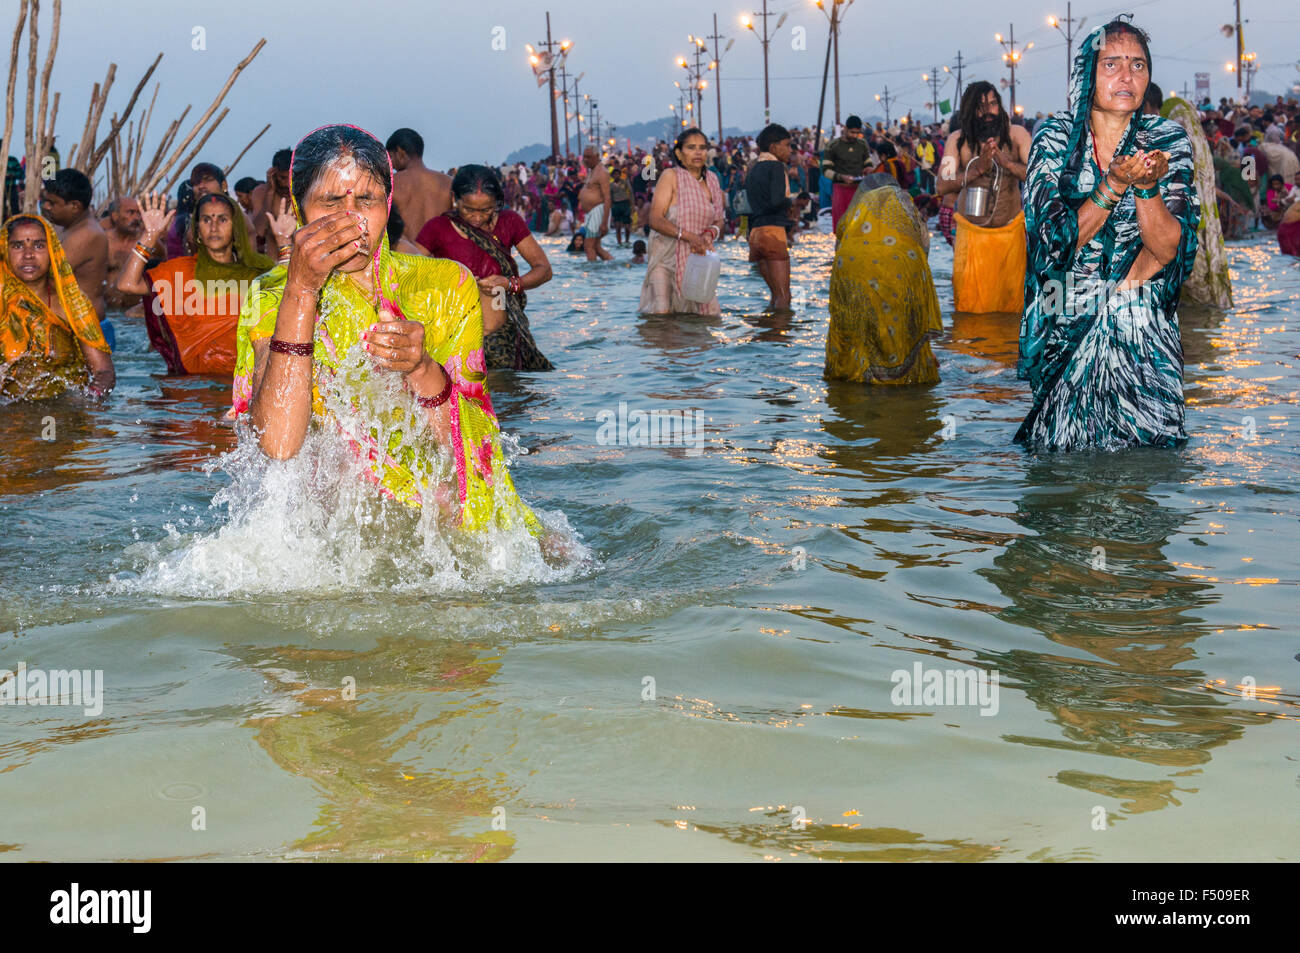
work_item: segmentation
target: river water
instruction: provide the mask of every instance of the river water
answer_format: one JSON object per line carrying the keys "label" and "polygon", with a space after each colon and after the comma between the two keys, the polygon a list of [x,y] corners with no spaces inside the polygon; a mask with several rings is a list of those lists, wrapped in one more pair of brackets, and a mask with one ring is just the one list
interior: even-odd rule
{"label": "river water", "polygon": [[[285,467],[270,472],[221,422],[228,382],[165,377],[140,324],[118,319],[118,388],[102,408],[76,398],[0,409],[0,668],[103,670],[102,712],[72,706],[0,707],[0,857],[11,860],[215,859],[672,860],[1295,860],[1300,853],[1300,660],[1297,535],[1300,267],[1264,235],[1231,246],[1236,305],[1228,314],[1182,312],[1190,443],[1183,450],[1032,456],[1009,442],[1029,403],[1015,372],[1016,318],[951,314],[951,250],[937,237],[930,257],[946,317],[937,387],[878,391],[822,379],[830,235],[805,237],[794,253],[795,316],[763,317],[766,290],[735,242],[724,247],[721,318],[637,317],[640,268],[587,264],[546,239],[557,277],[529,302],[537,340],[559,370],[494,378],[493,399],[512,444],[512,475],[523,497],[575,540],[571,562],[557,569],[498,539],[476,559],[422,543],[415,525],[360,502],[344,521],[302,510]],[[623,409],[699,412],[704,440],[679,446],[618,446],[600,432]],[[951,694],[981,678],[986,694]],[[949,694],[921,692],[937,677]]]}

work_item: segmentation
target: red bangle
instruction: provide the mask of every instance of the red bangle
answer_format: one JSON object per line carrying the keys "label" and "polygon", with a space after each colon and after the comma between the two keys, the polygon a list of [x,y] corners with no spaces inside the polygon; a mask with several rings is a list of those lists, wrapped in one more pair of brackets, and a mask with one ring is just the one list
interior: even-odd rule
{"label": "red bangle", "polygon": [[278,339],[272,338],[270,342],[270,350],[274,352],[300,356],[313,356],[314,352],[314,342],[296,343],[283,341]]}
{"label": "red bangle", "polygon": [[452,391],[452,384],[450,376],[440,363],[434,362],[443,374],[445,381],[444,387],[438,395],[430,397],[416,395],[416,402],[421,406],[428,409],[434,409],[444,403],[450,398]]}

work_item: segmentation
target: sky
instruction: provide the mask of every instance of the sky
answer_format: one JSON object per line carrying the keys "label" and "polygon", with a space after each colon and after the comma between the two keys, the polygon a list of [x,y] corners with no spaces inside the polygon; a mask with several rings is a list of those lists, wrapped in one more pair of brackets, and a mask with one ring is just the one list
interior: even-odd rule
{"label": "sky", "polygon": [[[193,104],[186,128],[205,110],[235,66],[263,36],[268,42],[222,103],[232,110],[199,157],[226,166],[268,121],[272,127],[230,175],[263,178],[272,154],[321,124],[346,120],[384,137],[401,125],[417,129],[426,141],[425,163],[438,169],[475,161],[499,162],[516,147],[549,140],[548,94],[535,83],[524,46],[546,38],[546,10],[550,10],[552,38],[572,41],[568,74],[583,74],[579,89],[597,101],[602,118],[618,125],[665,117],[686,74],[674,61],[689,52],[688,34],[712,35],[715,10],[720,34],[735,40],[720,69],[723,125],[757,130],[763,123],[763,56],[759,36],[740,26],[740,16],[762,11],[762,0],[485,0],[471,4],[426,0],[172,2],[148,0],[64,0],[61,36],[50,89],[63,93],[55,132],[62,152],[80,138],[93,85],[114,61],[118,72],[100,135],[157,53],[165,54],[154,79],[162,81],[145,154],[186,104]],[[882,113],[874,98],[888,87],[894,116],[910,108],[919,119],[932,96],[920,76],[964,56],[963,81],[1006,78],[994,33],[1014,34],[1018,48],[1033,40],[1017,71],[1017,100],[1031,114],[1065,106],[1066,40],[1047,24],[1048,15],[1066,16],[1066,3],[1053,0],[930,0],[925,4],[854,0],[844,15],[840,41],[841,115]],[[1235,78],[1223,68],[1235,55],[1235,42],[1219,31],[1234,18],[1232,0],[1136,0],[1116,6],[1104,0],[1073,0],[1073,15],[1088,18],[1084,32],[1121,11],[1152,35],[1153,78],[1169,91],[1193,86],[1196,70],[1210,72],[1214,98],[1235,93]],[[769,0],[771,118],[788,126],[815,124],[827,36],[827,18],[810,0]],[[1247,50],[1258,53],[1257,88],[1284,93],[1300,80],[1300,7],[1290,0],[1242,0]],[[26,39],[19,66],[15,127],[20,135],[24,123]],[[44,62],[52,0],[43,0],[39,61]],[[3,43],[9,43],[18,3],[4,0]],[[705,98],[705,129],[717,129],[713,86]],[[833,97],[828,93],[825,126],[833,116]]]}

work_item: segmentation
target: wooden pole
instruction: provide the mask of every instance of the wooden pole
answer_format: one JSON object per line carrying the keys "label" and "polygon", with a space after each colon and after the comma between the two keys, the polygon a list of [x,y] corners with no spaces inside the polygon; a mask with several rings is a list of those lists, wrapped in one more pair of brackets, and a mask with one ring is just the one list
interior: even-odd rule
{"label": "wooden pole", "polygon": [[[52,28],[50,41],[40,81],[40,97],[35,140],[36,146],[37,182],[43,177],[45,157],[48,153],[53,135],[53,122],[47,123],[47,109],[49,105],[49,81],[57,48],[61,18],[61,0],[54,0],[52,15]],[[34,160],[29,158],[29,164]]]}
{"label": "wooden pole", "polygon": [[194,138],[218,107],[240,74],[254,59],[266,42],[265,38],[261,38],[247,57],[239,62],[216,98],[163,166],[146,184],[146,191],[152,190],[159,180],[168,174]]}
{"label": "wooden pole", "polygon": [[95,150],[99,127],[115,77],[117,64],[110,63],[99,97],[94,106],[94,113],[91,122],[90,137],[82,142],[81,164],[77,166],[90,175],[93,170],[86,169],[92,154]]}
{"label": "wooden pole", "polygon": [[78,142],[78,148],[67,156],[67,165],[71,167],[80,168],[85,143],[90,135],[90,124],[93,117],[95,104],[98,99],[100,91],[100,84],[96,82],[93,86],[86,119],[81,137]]}
{"label": "wooden pole", "polygon": [[231,172],[238,163],[249,150],[265,133],[269,129],[271,124],[269,122],[245,147],[239,154],[224,170],[224,174],[228,177]]}
{"label": "wooden pole", "polygon": [[[110,148],[109,152],[110,158],[108,180],[108,198],[111,200],[119,195],[121,170],[118,137],[114,136],[110,141]],[[112,118],[115,122],[117,118],[115,113]]]}
{"label": "wooden pole", "polygon": [[160,86],[157,82],[149,108],[144,117],[140,127],[136,141],[135,153],[131,163],[131,169],[127,186],[129,195],[135,193],[144,142]]}
{"label": "wooden pole", "polygon": [[170,124],[151,161],[139,181],[141,187],[139,190],[142,194],[150,190],[144,187],[153,180],[156,171],[164,156],[190,109],[192,105],[187,105],[181,116]]}
{"label": "wooden pole", "polygon": [[[5,163],[5,173],[7,177],[9,151],[13,123],[14,103],[18,57],[22,34],[28,12],[29,0],[21,0],[21,6],[12,41],[9,73],[7,85],[5,123],[3,134],[0,138],[0,162]],[[0,216],[6,218],[17,209],[7,208],[8,190],[4,189],[4,196],[0,198]]]}
{"label": "wooden pole", "polygon": [[85,170],[88,174],[94,170],[102,159],[111,141],[117,137],[123,124],[127,121],[135,105],[141,91],[157,67],[163,56],[161,51],[136,86],[126,106],[121,119],[112,123],[110,129],[104,142],[100,143],[91,156],[89,162],[89,168]]}
{"label": "wooden pole", "polygon": [[34,119],[38,34],[37,25],[39,10],[39,0],[31,0],[31,15],[28,22],[29,30],[29,43],[26,100],[24,153],[26,160],[23,206],[23,212],[29,214],[37,211],[40,193],[32,188],[38,182],[39,170],[39,160],[32,160],[35,152],[34,131]]}
{"label": "wooden pole", "polygon": [[230,111],[226,106],[210,126],[194,148],[178,166],[175,174],[162,192],[167,195],[187,170],[209,138]]}

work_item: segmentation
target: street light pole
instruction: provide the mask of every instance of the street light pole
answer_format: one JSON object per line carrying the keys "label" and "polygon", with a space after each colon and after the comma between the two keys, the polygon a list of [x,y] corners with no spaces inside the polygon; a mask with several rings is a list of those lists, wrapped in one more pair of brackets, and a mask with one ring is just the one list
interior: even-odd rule
{"label": "street light pole", "polygon": [[713,13],[714,31],[708,38],[714,41],[714,58],[713,69],[715,73],[714,79],[717,108],[718,134],[718,142],[720,147],[723,140],[723,129],[721,105],[720,80],[720,67],[722,54],[729,51],[734,42],[734,37],[730,39],[725,50],[719,50],[718,43],[724,37],[718,32],[717,19],[717,14]]}
{"label": "street light pole", "polygon": [[1241,5],[1239,0],[1235,0],[1235,13],[1236,17],[1235,24],[1236,48],[1236,72],[1238,95],[1240,99],[1242,84],[1242,64],[1244,52],[1244,41],[1242,35]]}
{"label": "street light pole", "polygon": [[565,66],[565,62],[562,58],[560,65],[561,83],[561,96],[563,105],[564,119],[565,153],[566,158],[571,154],[570,150],[569,129],[568,94],[568,85],[567,74]]}
{"label": "street light pole", "polygon": [[[1087,20],[1086,16],[1075,20],[1072,16],[1072,4],[1067,1],[1067,16],[1063,20],[1055,16],[1049,16],[1048,23],[1066,38],[1067,84],[1067,108],[1070,83],[1072,76],[1073,55],[1072,50],[1073,34],[1077,28],[1081,32]],[[1062,30],[1060,24],[1065,23],[1066,29]]]}
{"label": "street light pole", "polygon": [[1010,82],[1010,100],[1012,118],[1016,113],[1016,88],[1015,69],[1023,53],[1032,48],[1034,44],[1032,41],[1025,46],[1022,51],[1017,51],[1015,47],[1014,34],[1014,23],[1010,27],[1009,38],[1004,39],[1000,33],[995,34],[995,39],[1008,51],[1003,53],[1002,58],[1009,65],[1011,77]]}
{"label": "street light pole", "polygon": [[876,101],[882,103],[886,112],[886,131],[890,128],[891,124],[890,109],[890,103],[897,100],[897,96],[890,96],[887,85],[884,88],[883,97],[880,93],[875,95]]}
{"label": "street light pole", "polygon": [[[767,11],[767,0],[763,0],[763,9],[761,13],[756,12],[752,15],[763,19],[763,32],[761,36],[754,30],[753,21],[748,17],[742,18],[742,25],[754,32],[759,38],[762,45],[764,66],[764,101],[765,105],[764,116],[764,125],[769,125],[771,121],[770,116],[769,52],[770,39],[772,34],[768,31],[767,22],[768,17],[772,15]],[[787,17],[787,13],[782,13],[773,31],[779,30]]]}

